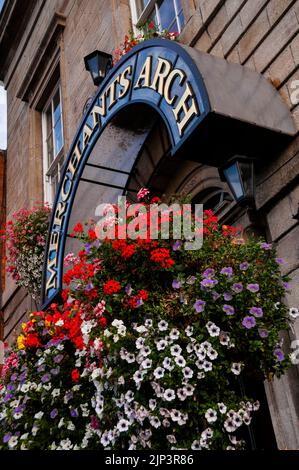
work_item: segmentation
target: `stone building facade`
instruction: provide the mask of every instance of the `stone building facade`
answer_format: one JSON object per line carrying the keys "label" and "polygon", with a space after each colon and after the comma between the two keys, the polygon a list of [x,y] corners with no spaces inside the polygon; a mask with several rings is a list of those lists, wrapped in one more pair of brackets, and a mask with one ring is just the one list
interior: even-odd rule
{"label": "stone building facade", "polygon": [[[297,93],[299,77],[299,0],[173,0],[169,1],[95,0],[6,0],[0,15],[0,77],[7,91],[8,111],[8,139],[5,194],[7,220],[19,208],[33,206],[36,201],[46,200],[52,202],[64,159],[73,139],[89,98],[95,94],[95,88],[84,66],[83,58],[96,49],[112,54],[129,30],[136,29],[145,19],[151,19],[180,30],[180,43],[255,71],[265,77],[278,92],[292,115],[295,128],[299,131],[299,98]],[[129,131],[121,135],[112,129],[102,142],[109,158],[117,146],[124,151],[138,146],[139,158],[130,182],[136,185],[148,185],[157,192],[167,195],[175,193],[191,194],[196,201],[216,210],[225,222],[241,224],[244,228],[251,226],[250,213],[245,209],[237,208],[226,184],[220,181],[217,169],[187,156],[183,161],[172,161],[167,152],[167,134],[161,125],[150,122],[150,131],[141,143],[134,143],[134,134]],[[299,228],[298,217],[299,189],[299,134],[295,131],[283,148],[276,152],[269,148],[269,155],[263,147],[256,173],[256,201],[258,228],[270,242],[276,243],[278,252],[287,262],[281,269],[292,277],[293,291],[286,301],[290,306],[299,307]],[[299,370],[295,364],[284,378],[265,384],[268,405],[277,445],[281,449],[299,449]],[[31,299],[7,277],[2,290],[1,310],[4,316],[4,337],[9,340],[13,337],[27,311],[36,307]],[[285,339],[288,344],[299,338],[299,319]],[[83,201],[81,214],[85,215]]]}

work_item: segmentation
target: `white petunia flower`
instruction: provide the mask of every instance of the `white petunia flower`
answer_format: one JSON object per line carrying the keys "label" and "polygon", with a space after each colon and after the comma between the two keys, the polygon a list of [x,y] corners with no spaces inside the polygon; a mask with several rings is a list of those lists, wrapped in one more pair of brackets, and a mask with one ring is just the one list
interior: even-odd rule
{"label": "white petunia flower", "polygon": [[191,326],[189,326],[185,328],[185,332],[188,337],[193,335],[193,327]]}
{"label": "white petunia flower", "polygon": [[164,375],[165,369],[161,367],[157,367],[154,371],[153,373],[155,378],[158,379],[162,378]]}
{"label": "white petunia flower", "polygon": [[236,427],[232,418],[229,418],[225,420],[224,425],[225,430],[230,433],[235,431],[236,429]]}
{"label": "white petunia flower", "polygon": [[176,364],[180,367],[185,367],[186,363],[186,362],[183,356],[179,355],[176,355],[174,361],[175,359]]}
{"label": "white petunia flower", "polygon": [[171,401],[175,399],[175,394],[174,390],[170,389],[166,389],[163,396],[166,401]]}
{"label": "white petunia flower", "polygon": [[142,349],[144,346],[145,341],[144,338],[140,337],[136,340],[135,344],[137,349]]}
{"label": "white petunia flower", "polygon": [[220,332],[220,328],[216,326],[214,322],[209,321],[206,325],[206,327],[211,337],[214,337],[219,336]]}
{"label": "white petunia flower", "polygon": [[180,355],[182,350],[180,346],[178,344],[174,344],[176,345],[171,346],[170,350],[172,355],[174,356],[178,356]]}
{"label": "white petunia flower", "polygon": [[34,419],[35,419],[39,420],[43,417],[44,413],[45,412],[41,411],[39,412],[34,415]]}
{"label": "white petunia flower", "polygon": [[297,319],[295,318],[299,317],[299,309],[294,307],[291,307],[289,310],[289,316],[293,319]]}
{"label": "white petunia flower", "polygon": [[191,446],[191,450],[201,450],[200,442],[198,440],[194,440]]}
{"label": "white petunia flower", "polygon": [[177,340],[178,339],[180,334],[178,330],[173,328],[170,332],[169,335],[170,339],[175,340]]}
{"label": "white petunia flower", "polygon": [[120,432],[124,432],[128,431],[130,424],[130,422],[129,421],[124,419],[120,419],[120,420],[117,424],[117,428]]}
{"label": "white petunia flower", "polygon": [[204,371],[206,372],[211,371],[213,366],[211,362],[207,361],[204,361],[203,366]]}
{"label": "white petunia flower", "polygon": [[236,375],[240,375],[242,367],[242,364],[240,363],[233,363],[231,367],[231,371]]}
{"label": "white petunia flower", "polygon": [[183,389],[185,392],[186,396],[192,396],[194,391],[194,387],[190,384],[186,384],[183,388]]}
{"label": "white petunia flower", "polygon": [[214,360],[218,357],[218,353],[215,349],[211,348],[207,351],[207,353],[208,357],[212,360]]}
{"label": "white petunia flower", "polygon": [[187,379],[192,378],[193,376],[193,370],[189,367],[185,367],[183,370],[184,377]]}
{"label": "white petunia flower", "polygon": [[208,422],[208,423],[212,423],[216,422],[217,418],[217,412],[211,408],[210,408],[206,411],[205,416],[205,417]]}
{"label": "white petunia flower", "polygon": [[141,366],[143,369],[147,369],[151,368],[152,364],[152,360],[147,358],[147,360],[146,358],[143,362],[142,360]]}
{"label": "white petunia flower", "polygon": [[18,443],[18,438],[17,436],[13,436],[9,438],[8,444],[9,448],[14,448]]}
{"label": "white petunia flower", "polygon": [[226,405],[222,402],[221,403],[217,403],[217,405],[221,414],[225,414],[227,410],[227,409]]}
{"label": "white petunia flower", "polygon": [[156,345],[158,351],[164,350],[168,345],[168,342],[164,340],[161,340],[157,342]]}
{"label": "white petunia flower", "polygon": [[159,331],[166,331],[168,328],[168,323],[164,320],[162,320],[158,323],[158,327]]}

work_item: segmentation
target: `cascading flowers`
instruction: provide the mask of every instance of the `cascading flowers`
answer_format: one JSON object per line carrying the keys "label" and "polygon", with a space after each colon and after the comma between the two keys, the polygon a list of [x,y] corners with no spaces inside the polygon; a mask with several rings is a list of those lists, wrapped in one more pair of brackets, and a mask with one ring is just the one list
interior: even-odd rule
{"label": "cascading flowers", "polygon": [[[281,276],[274,248],[260,240],[253,239],[243,240],[234,228],[221,226],[210,211],[205,211],[203,223],[204,239],[202,249],[195,251],[183,250],[183,240],[145,239],[98,240],[95,225],[77,224],[73,234],[84,245],[79,253],[66,255],[65,287],[60,304],[54,302],[46,312],[34,312],[23,326],[15,348],[10,351],[2,373],[0,396],[0,446],[4,449],[155,449],[217,449],[226,450],[246,448],[248,426],[254,426],[255,416],[259,411],[258,397],[244,394],[244,383],[249,379],[255,381],[282,375],[291,363],[280,339],[279,332],[288,328],[287,309],[281,301],[289,287],[287,277]],[[153,200],[146,189],[138,197],[149,205]],[[160,205],[156,197],[154,203]]]}
{"label": "cascading flowers", "polygon": [[114,64],[116,63],[127,53],[135,46],[141,43],[146,40],[152,39],[157,37],[172,40],[177,40],[179,33],[177,32],[171,32],[165,29],[161,31],[157,27],[153,21],[152,21],[140,27],[140,31],[138,35],[135,35],[133,31],[130,31],[128,35],[125,35],[124,41],[117,50],[114,51]]}
{"label": "cascading flowers", "polygon": [[50,209],[48,206],[40,205],[30,210],[22,209],[14,213],[11,220],[7,222],[5,228],[1,234],[1,239],[5,242],[6,254],[6,270],[13,278],[17,284],[25,288],[31,294],[34,299],[38,300],[40,295],[42,271],[45,245],[48,227],[48,223],[50,214]]}

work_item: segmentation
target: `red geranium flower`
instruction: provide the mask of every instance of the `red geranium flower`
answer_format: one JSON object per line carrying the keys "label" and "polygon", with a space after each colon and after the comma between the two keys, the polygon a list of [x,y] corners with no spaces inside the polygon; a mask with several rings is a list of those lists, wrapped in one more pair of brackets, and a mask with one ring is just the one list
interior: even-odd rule
{"label": "red geranium flower", "polygon": [[78,222],[74,228],[73,231],[76,233],[82,233],[84,229],[82,223]]}
{"label": "red geranium flower", "polygon": [[112,279],[108,281],[103,285],[103,290],[105,294],[110,295],[111,295],[118,292],[121,288],[119,281],[116,281]]}
{"label": "red geranium flower", "polygon": [[80,377],[80,375],[78,369],[73,369],[71,373],[72,379],[74,382],[78,382],[78,381]]}

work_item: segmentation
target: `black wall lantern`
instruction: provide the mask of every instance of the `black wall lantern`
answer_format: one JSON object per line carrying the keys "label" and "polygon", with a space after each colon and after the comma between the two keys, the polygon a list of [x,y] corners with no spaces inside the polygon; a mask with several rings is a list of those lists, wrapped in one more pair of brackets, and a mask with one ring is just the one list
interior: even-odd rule
{"label": "black wall lantern", "polygon": [[85,68],[89,71],[92,77],[95,86],[99,86],[100,84],[106,76],[109,71],[113,66],[112,57],[111,55],[101,51],[96,50],[84,57]]}
{"label": "black wall lantern", "polygon": [[219,168],[219,174],[222,181],[226,181],[235,200],[242,205],[253,207],[255,206],[255,192],[254,169],[254,160],[240,155],[237,155],[228,160],[226,164]]}

